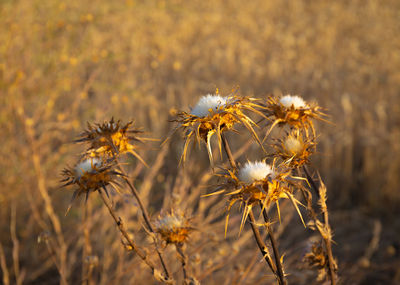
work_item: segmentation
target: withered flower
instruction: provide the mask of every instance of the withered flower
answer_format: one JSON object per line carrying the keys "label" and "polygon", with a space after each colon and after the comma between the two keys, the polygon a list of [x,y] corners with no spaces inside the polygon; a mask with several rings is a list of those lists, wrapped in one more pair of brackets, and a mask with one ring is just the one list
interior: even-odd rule
{"label": "withered flower", "polygon": [[247,162],[238,170],[227,170],[227,173],[221,175],[227,179],[224,184],[221,184],[216,192],[204,196],[220,194],[231,191],[225,195],[229,196],[229,201],[226,218],[225,233],[226,235],[230,209],[238,201],[241,203],[244,209],[239,233],[240,233],[254,204],[259,203],[263,204],[263,209],[268,207],[274,202],[277,207],[279,218],[280,220],[279,201],[282,198],[287,198],[291,201],[298,213],[304,225],[302,216],[298,207],[301,203],[294,197],[293,193],[295,186],[298,186],[296,182],[290,179],[290,171],[275,168],[274,164],[270,165],[263,161],[258,161],[254,162]]}
{"label": "withered flower", "polygon": [[116,121],[112,118],[110,121],[99,124],[87,124],[87,129],[81,134],[81,138],[77,139],[76,142],[84,142],[89,144],[88,152],[96,156],[112,157],[119,154],[130,153],[137,158],[143,163],[146,164],[136,151],[137,146],[130,143],[134,141],[138,142],[142,142],[142,138],[137,137],[137,134],[141,133],[141,130],[132,128],[133,121],[123,125],[120,120]]}
{"label": "withered flower", "polygon": [[315,138],[315,131],[312,119],[316,119],[326,121],[323,117],[327,115],[321,111],[321,108],[314,103],[308,103],[304,101],[304,99],[299,96],[286,95],[278,97],[276,96],[271,96],[268,98],[264,107],[264,116],[270,119],[270,126],[265,137],[265,139],[276,125],[284,125],[286,124],[297,129],[304,129],[307,135],[310,128]]}
{"label": "withered flower", "polygon": [[162,239],[168,244],[172,243],[175,244],[180,244],[186,242],[188,238],[190,233],[194,229],[190,225],[190,219],[187,218],[183,212],[171,210],[169,213],[161,214],[158,218],[155,223],[156,231],[160,234]]}
{"label": "withered flower", "polygon": [[315,139],[304,136],[300,130],[296,129],[287,134],[286,137],[277,140],[277,143],[273,145],[275,151],[274,155],[281,158],[285,164],[292,168],[298,168],[305,164],[309,164],[311,154],[314,153],[316,144]]}
{"label": "withered flower", "polygon": [[183,153],[181,159],[181,163],[185,162],[188,146],[191,140],[194,140],[198,143],[203,140],[206,144],[210,162],[213,168],[213,158],[210,140],[213,135],[217,134],[219,150],[222,156],[222,132],[229,130],[235,131],[234,124],[243,124],[250,132],[255,140],[262,145],[253,127],[257,125],[251,118],[244,114],[244,110],[260,113],[256,108],[260,106],[256,103],[256,99],[236,96],[225,97],[218,95],[202,96],[190,113],[184,112],[177,113],[177,117],[174,121],[179,123],[178,129],[182,129],[185,133],[185,140]]}
{"label": "withered flower", "polygon": [[118,190],[116,178],[123,175],[114,169],[114,164],[112,160],[107,160],[96,157],[84,157],[81,161],[77,163],[75,167],[71,168],[69,167],[63,170],[62,174],[65,178],[61,181],[66,183],[62,187],[73,185],[77,187],[74,192],[69,206],[67,212],[70,210],[72,202],[78,197],[84,193],[87,200],[90,193],[100,189],[102,189],[108,194],[106,186],[111,185],[114,189]]}

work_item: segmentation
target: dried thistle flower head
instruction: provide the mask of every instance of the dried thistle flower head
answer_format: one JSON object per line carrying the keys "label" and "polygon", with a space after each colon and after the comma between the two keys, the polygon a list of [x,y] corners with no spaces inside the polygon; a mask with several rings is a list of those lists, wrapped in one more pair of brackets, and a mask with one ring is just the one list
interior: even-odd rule
{"label": "dried thistle flower head", "polygon": [[178,244],[186,242],[192,229],[190,226],[190,219],[186,218],[183,212],[179,211],[175,211],[171,210],[169,213],[163,214],[159,216],[155,223],[156,231],[160,234],[162,239],[168,244],[171,243]]}
{"label": "dried thistle flower head", "polygon": [[315,150],[315,138],[304,137],[304,135],[297,129],[287,134],[287,136],[283,138],[278,140],[273,146],[275,150],[275,155],[279,157],[283,160],[285,164],[292,168],[298,168],[305,164],[308,164],[311,155]]}
{"label": "dried thistle flower head", "polygon": [[279,201],[282,198],[287,198],[291,201],[298,213],[304,225],[304,223],[298,205],[301,204],[293,195],[293,190],[297,184],[288,178],[290,177],[290,171],[275,168],[274,164],[270,165],[263,161],[250,162],[250,160],[237,170],[227,170],[227,174],[222,174],[228,180],[219,186],[218,191],[205,196],[220,194],[229,191],[231,191],[225,195],[229,196],[229,201],[227,212],[225,233],[226,233],[229,216],[229,212],[231,208],[236,202],[240,202],[244,206],[244,210],[241,223],[240,230],[241,231],[253,205],[260,202],[264,208],[268,208],[272,203],[276,203],[280,220]]}
{"label": "dried thistle flower head", "polygon": [[264,116],[270,119],[271,123],[270,127],[266,133],[266,138],[276,125],[284,125],[286,124],[297,129],[304,129],[308,137],[308,132],[310,128],[315,138],[315,131],[312,119],[316,119],[326,121],[323,117],[326,116],[318,105],[307,103],[304,99],[299,96],[286,95],[281,97],[271,96],[269,97],[264,108]]}
{"label": "dried thistle flower head", "polygon": [[262,145],[258,137],[253,128],[256,124],[244,113],[245,110],[260,113],[256,108],[261,106],[255,103],[256,99],[235,96],[225,97],[218,95],[207,95],[200,98],[198,102],[190,113],[184,112],[177,113],[177,118],[174,120],[180,124],[176,129],[182,129],[185,133],[185,141],[183,153],[181,158],[181,162],[185,162],[188,145],[192,139],[198,142],[203,141],[207,144],[207,149],[211,165],[213,166],[213,158],[210,140],[213,135],[217,134],[219,150],[221,154],[222,142],[222,132],[229,130],[233,130],[234,124],[243,124],[250,132],[255,140]]}
{"label": "dried thistle flower head", "polygon": [[99,124],[88,124],[87,130],[82,133],[80,139],[76,140],[76,142],[82,142],[89,143],[89,147],[88,151],[96,156],[100,156],[113,157],[113,156],[125,153],[130,153],[137,158],[143,163],[146,164],[136,151],[136,146],[130,143],[133,141],[140,142],[143,140],[135,136],[142,131],[132,128],[133,122],[128,122],[127,124],[123,125],[120,120],[116,121],[112,118],[110,121]]}
{"label": "dried thistle flower head", "polygon": [[93,157],[84,157],[81,161],[76,164],[74,168],[68,168],[64,169],[62,173],[65,178],[61,181],[66,183],[63,186],[75,185],[77,187],[73,194],[72,199],[67,211],[68,212],[74,199],[78,197],[83,194],[86,194],[86,201],[90,193],[99,189],[103,188],[107,194],[106,185],[113,185],[114,189],[118,189],[114,186],[118,184],[115,181],[118,176],[122,176],[122,174],[117,171],[113,169],[114,165],[112,160],[103,160],[99,158]]}

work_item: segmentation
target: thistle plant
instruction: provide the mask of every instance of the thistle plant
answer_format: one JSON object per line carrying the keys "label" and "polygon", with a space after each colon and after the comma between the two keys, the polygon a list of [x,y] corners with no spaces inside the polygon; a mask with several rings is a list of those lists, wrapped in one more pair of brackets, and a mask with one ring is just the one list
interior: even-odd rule
{"label": "thistle plant", "polygon": [[187,267],[188,258],[186,256],[184,252],[184,247],[189,237],[189,235],[193,229],[190,223],[190,219],[186,217],[184,213],[178,210],[172,210],[168,213],[165,213],[160,215],[155,223],[156,231],[160,234],[161,238],[166,244],[166,245],[173,244],[179,256],[180,261],[181,261],[183,276],[185,284],[194,284],[195,279],[193,277],[189,278]]}
{"label": "thistle plant", "polygon": [[[325,246],[323,249],[319,249],[326,257],[326,261],[320,271],[319,277],[321,274],[321,270],[327,270],[324,276],[328,276],[332,284],[336,284],[337,263],[333,256],[332,249],[332,231],[329,224],[329,216],[326,203],[327,197],[327,190],[319,175],[319,188],[313,179],[307,166],[310,162],[310,155],[315,152],[316,144],[316,133],[312,119],[328,122],[323,117],[327,116],[321,111],[321,107],[314,103],[312,104],[307,103],[304,99],[298,96],[285,95],[280,97],[269,96],[264,105],[264,115],[269,118],[270,124],[265,139],[276,125],[284,126],[288,126],[291,131],[283,139],[279,139],[277,144],[273,145],[275,152],[275,156],[279,158],[283,164],[287,165],[294,170],[297,169],[300,176],[305,176],[303,179],[307,181],[308,187],[312,189],[314,193],[318,198],[318,204],[323,216],[323,223],[319,219],[317,213],[314,209],[312,194],[307,187],[299,187],[307,204],[307,210],[311,219],[308,224],[311,229],[318,231],[321,236]],[[315,250],[308,255],[308,260],[315,254]],[[311,129],[311,134],[308,130]]]}
{"label": "thistle plant", "polygon": [[153,263],[149,258],[145,250],[142,249],[136,244],[128,233],[121,218],[117,214],[110,202],[107,188],[110,184],[117,192],[121,186],[116,180],[117,177],[122,178],[129,187],[137,200],[143,214],[144,219],[152,235],[155,245],[157,245],[154,228],[151,223],[147,211],[144,207],[137,190],[129,180],[122,168],[118,160],[120,156],[126,153],[130,153],[143,162],[142,158],[135,152],[136,147],[130,142],[135,141],[140,141],[137,137],[132,135],[140,132],[135,129],[131,129],[131,122],[122,126],[121,121],[115,121],[112,118],[110,121],[93,125],[88,123],[88,129],[81,134],[81,138],[75,141],[79,143],[87,143],[88,147],[81,162],[77,163],[74,168],[67,168],[63,171],[65,186],[74,185],[78,187],[74,192],[71,203],[78,196],[85,194],[87,200],[91,192],[97,191],[100,195],[109,212],[127,243],[129,249],[134,251],[145,263],[151,270],[155,278],[160,281],[168,283],[173,281],[172,280],[161,252],[156,248],[164,273],[163,275],[158,271]]}
{"label": "thistle plant", "polygon": [[[279,248],[279,242],[274,228],[279,226],[282,220],[280,206],[281,201],[288,200],[298,214],[301,224],[317,231],[322,237],[321,245],[313,248],[304,259],[309,265],[318,268],[320,278],[329,276],[331,283],[335,285],[337,265],[332,252],[332,231],[330,227],[327,205],[327,191],[320,177],[318,184],[314,180],[308,167],[311,163],[311,156],[316,152],[317,136],[313,123],[314,119],[324,120],[319,105],[306,103],[300,96],[269,97],[264,103],[260,99],[236,96],[222,96],[218,94],[203,96],[191,111],[178,113],[174,121],[179,124],[174,131],[181,130],[185,133],[181,163],[185,161],[190,142],[205,143],[213,173],[220,181],[210,194],[202,195],[207,196],[223,194],[226,199],[225,237],[226,237],[231,211],[235,204],[239,203],[242,209],[239,236],[244,229],[246,222],[250,225],[254,239],[268,267],[275,277],[278,284],[287,284],[287,274]],[[126,124],[113,119],[100,124],[88,124],[87,128],[75,142],[86,144],[86,150],[74,167],[68,167],[63,171],[64,185],[75,187],[67,213],[76,197],[84,196],[87,202],[91,193],[98,193],[124,239],[125,248],[135,252],[151,270],[156,280],[166,283],[173,283],[174,279],[165,262],[162,249],[173,245],[181,265],[184,283],[189,285],[198,281],[189,273],[188,258],[185,252],[189,237],[194,229],[191,224],[191,219],[179,210],[162,211],[158,218],[152,221],[138,191],[124,169],[121,161],[126,154],[130,154],[145,164],[138,152],[138,146],[134,143],[144,141],[137,136],[141,131],[132,127],[132,121]],[[123,221],[114,208],[108,190],[123,191],[125,187],[129,188],[141,211],[144,221],[143,228],[153,241],[153,250],[157,253],[163,273],[149,256],[149,248],[139,246],[128,232]],[[255,161],[236,161],[225,134],[229,131],[241,134],[234,128],[239,125],[244,125],[251,137],[260,147],[262,157]],[[214,172],[214,161],[210,138],[216,133],[221,160],[223,147],[229,163],[218,167],[219,171]],[[255,116],[268,120],[264,141],[259,140]],[[283,137],[267,139],[274,126],[287,127]],[[313,190],[318,199],[318,205],[322,215],[321,220],[313,202]],[[306,208],[311,219],[306,223],[301,212],[302,207]],[[255,210],[263,217],[263,222],[259,222],[254,215]],[[263,239],[260,229],[264,229],[267,234],[267,239]],[[277,222],[271,214],[272,209],[276,209]],[[306,205],[305,206],[297,195],[301,193]],[[266,149],[272,149],[271,153],[266,153]]]}
{"label": "thistle plant", "polygon": [[[282,199],[289,199],[300,217],[302,224],[306,226],[300,210],[303,205],[296,197],[296,190],[300,190],[307,203],[307,208],[314,222],[325,242],[324,252],[328,252],[325,264],[329,270],[331,283],[336,284],[336,264],[333,258],[331,246],[331,232],[328,222],[326,203],[326,190],[323,196],[319,190],[320,205],[324,213],[325,223],[318,222],[312,203],[311,192],[303,185],[302,181],[307,181],[308,185],[313,181],[306,167],[310,162],[310,158],[316,148],[316,134],[313,119],[324,120],[325,115],[317,104],[310,104],[300,97],[288,95],[279,97],[271,96],[263,103],[253,104],[248,108],[248,102],[255,102],[257,99],[238,99],[234,97],[225,98],[218,95],[214,96],[209,96],[201,98],[190,114],[183,112],[178,114],[176,121],[180,124],[178,128],[185,130],[185,144],[182,158],[184,162],[189,141],[195,136],[198,141],[203,140],[207,145],[208,155],[213,168],[213,162],[210,139],[213,134],[217,133],[220,152],[222,142],[231,167],[216,175],[226,180],[211,193],[203,196],[210,196],[224,193],[228,198],[227,212],[225,226],[225,237],[227,232],[230,210],[236,202],[240,202],[243,210],[239,233],[243,230],[245,222],[249,220],[256,242],[266,262],[280,284],[287,284],[282,258],[279,253],[278,244],[272,227],[273,223],[268,214],[271,205],[276,205],[279,222],[282,221],[278,202]],[[267,158],[272,158],[272,163],[268,164],[265,160],[246,163],[242,166],[238,165],[234,158],[226,137],[222,135],[223,131],[232,130],[235,123],[243,123],[249,130],[264,152],[266,150],[252,127],[256,125],[250,117],[241,111],[247,110],[268,120],[265,134],[264,143],[275,126],[288,126],[289,130],[285,137],[276,139],[274,144],[269,143],[275,153],[267,154]],[[262,239],[258,227],[265,226],[273,253],[273,258],[268,247]],[[259,207],[265,223],[260,225],[255,219],[253,210],[255,206]],[[298,177],[293,175],[295,171],[299,173]]]}

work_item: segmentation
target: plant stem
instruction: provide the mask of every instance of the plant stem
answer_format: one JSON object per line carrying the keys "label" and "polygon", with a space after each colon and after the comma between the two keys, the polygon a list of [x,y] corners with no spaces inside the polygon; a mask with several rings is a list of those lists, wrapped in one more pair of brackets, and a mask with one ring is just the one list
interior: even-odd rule
{"label": "plant stem", "polygon": [[123,178],[128,185],[132,193],[136,199],[142,212],[142,215],[149,230],[154,234],[153,238],[155,245],[156,250],[158,255],[165,274],[168,279],[171,276],[164,260],[162,254],[158,248],[156,239],[155,235],[155,231],[150,221],[150,219],[146,209],[143,204],[141,200],[138,192],[136,188],[128,179],[124,173],[122,168],[120,166],[119,168],[121,172],[122,172],[124,176]]}
{"label": "plant stem", "polygon": [[121,233],[124,237],[134,252],[151,268],[153,274],[155,270],[155,269],[154,265],[148,259],[147,255],[141,250],[138,247],[130,237],[126,230],[125,229],[124,225],[120,217],[117,217],[117,215],[113,209],[104,192],[100,189],[98,191],[111,216],[112,216]]}
{"label": "plant stem", "polygon": [[[316,184],[312,178],[308,169],[306,165],[304,165],[303,168],[305,175],[306,173],[307,180],[319,199],[321,204],[321,209],[323,213],[325,231],[330,233],[331,229],[329,223],[329,216],[327,207],[324,199],[321,199],[321,195],[318,188]],[[336,285],[335,263],[332,251],[331,237],[329,233],[328,237],[324,232],[324,235],[318,227],[317,228],[320,233],[325,245],[326,251],[328,256],[329,274],[331,282],[331,285]],[[318,221],[315,213],[313,209],[309,209],[313,218],[315,223]],[[322,182],[321,177],[319,182]]]}
{"label": "plant stem", "polygon": [[166,276],[168,279],[171,276],[164,260],[162,254],[158,248],[157,243],[154,227],[152,225],[150,220],[149,215],[139,195],[139,193],[134,185],[130,182],[117,157],[120,154],[118,149],[111,140],[109,143],[111,144],[114,150],[115,154],[115,161],[117,162],[118,168],[122,174],[122,177],[129,187],[133,195],[138,203],[140,208],[142,212],[142,215],[147,226],[151,233],[153,233],[152,237],[155,245],[155,248]]}
{"label": "plant stem", "polygon": [[312,178],[307,166],[305,165],[303,165],[303,168],[304,172],[306,175],[307,180],[309,184],[316,194],[319,200],[320,196],[319,193],[318,188],[315,182]]}
{"label": "plant stem", "polygon": [[276,266],[277,268],[277,273],[281,282],[279,283],[284,285],[288,283],[287,282],[283,271],[283,268],[281,260],[281,256],[280,256],[277,244],[272,228],[269,224],[270,221],[268,217],[268,214],[265,208],[263,210],[263,206],[261,202],[260,200],[260,208],[262,209],[263,215],[265,221],[268,234],[274,254]]}
{"label": "plant stem", "polygon": [[265,260],[276,277],[278,278],[276,266],[272,260],[265,244],[263,241],[259,231],[257,227],[256,223],[252,209],[251,209],[249,213],[250,224],[257,244]]}
{"label": "plant stem", "polygon": [[186,268],[186,261],[187,259],[183,251],[182,246],[183,245],[177,244],[175,246],[178,253],[179,253],[181,261],[182,266],[182,270],[184,279],[185,280],[188,278]]}
{"label": "plant stem", "polygon": [[222,133],[221,132],[221,136],[224,148],[225,151],[229,160],[230,164],[232,168],[237,168],[236,163],[233,156],[227,140],[224,134]]}

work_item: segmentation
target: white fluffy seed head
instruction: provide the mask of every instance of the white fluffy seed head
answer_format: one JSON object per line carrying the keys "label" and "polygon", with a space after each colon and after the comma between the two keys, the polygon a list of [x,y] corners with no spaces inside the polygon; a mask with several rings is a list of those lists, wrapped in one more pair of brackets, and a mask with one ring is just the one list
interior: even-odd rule
{"label": "white fluffy seed head", "polygon": [[166,215],[156,222],[156,226],[158,229],[167,230],[172,230],[178,228],[184,227],[184,223],[183,218],[175,215]]}
{"label": "white fluffy seed head", "polygon": [[302,142],[297,139],[297,138],[289,136],[284,142],[284,146],[287,151],[291,153],[297,154],[301,152],[302,148]]}
{"label": "white fluffy seed head", "polygon": [[293,106],[296,109],[302,108],[306,108],[307,106],[306,102],[300,97],[298,96],[286,95],[282,97],[281,97],[279,101],[284,107],[289,108]]}
{"label": "white fluffy seed head", "polygon": [[77,164],[75,168],[75,173],[78,178],[80,178],[86,173],[94,173],[98,170],[97,169],[101,167],[102,163],[100,159],[96,158],[89,158]]}
{"label": "white fluffy seed head", "polygon": [[240,169],[238,173],[238,177],[240,181],[250,184],[256,181],[265,179],[268,175],[274,177],[274,172],[271,166],[264,162],[260,161],[255,161],[257,162],[248,162],[241,168]]}
{"label": "white fluffy seed head", "polygon": [[213,112],[217,112],[221,107],[225,107],[228,101],[228,98],[217,95],[213,95],[209,94],[210,95],[202,96],[199,100],[195,107],[191,110],[191,114],[200,117],[205,117],[209,115],[210,114],[209,110],[212,108]]}

